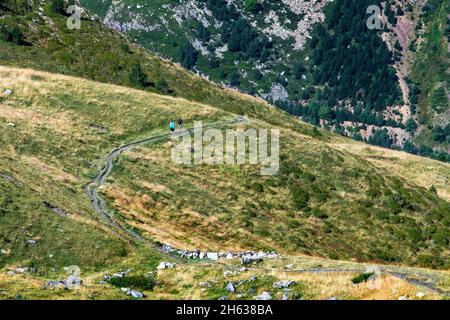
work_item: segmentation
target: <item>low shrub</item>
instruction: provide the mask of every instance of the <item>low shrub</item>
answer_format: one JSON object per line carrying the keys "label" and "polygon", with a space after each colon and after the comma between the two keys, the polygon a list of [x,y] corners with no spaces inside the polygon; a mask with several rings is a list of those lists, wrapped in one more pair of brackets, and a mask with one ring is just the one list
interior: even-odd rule
{"label": "low shrub", "polygon": [[370,277],[374,275],[374,272],[369,272],[371,273],[363,273],[356,276],[351,280],[353,284],[358,284],[364,282],[366,282]]}
{"label": "low shrub", "polygon": [[146,275],[148,276],[140,275],[133,275],[129,276],[111,278],[110,283],[115,286],[129,288],[137,290],[152,290],[156,283],[156,278],[152,275]]}

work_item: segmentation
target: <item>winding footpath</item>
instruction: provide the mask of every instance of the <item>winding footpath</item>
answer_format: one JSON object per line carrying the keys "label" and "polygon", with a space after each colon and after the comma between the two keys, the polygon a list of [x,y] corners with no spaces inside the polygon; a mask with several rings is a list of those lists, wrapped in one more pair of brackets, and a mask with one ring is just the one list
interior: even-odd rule
{"label": "winding footpath", "polygon": [[[122,145],[112,150],[106,157],[106,163],[98,172],[95,178],[83,188],[85,193],[90,199],[95,210],[109,226],[113,227],[116,235],[121,236],[117,231],[124,232],[138,242],[144,242],[148,244],[158,251],[166,253],[175,253],[183,258],[194,259],[199,258],[198,251],[189,251],[171,248],[170,245],[164,244],[157,246],[153,243],[148,241],[132,230],[117,222],[108,208],[105,200],[99,193],[99,188],[105,184],[106,180],[111,173],[114,167],[114,159],[118,158],[123,152],[128,151],[140,145],[149,144],[169,139],[172,133],[167,133],[149,137],[144,139]],[[414,279],[407,274],[402,272],[396,272],[389,270],[387,266],[378,266],[385,272],[396,278],[400,278],[412,284],[424,287],[435,292],[446,295],[450,293],[439,288],[434,283],[423,280]],[[332,269],[321,268],[317,269],[308,269],[286,270],[284,271],[295,273],[330,273],[353,272],[362,272],[362,269]],[[221,128],[247,122],[246,118],[238,115],[235,119],[225,122],[203,126],[204,129],[213,128]],[[239,252],[237,253],[229,253],[235,258],[246,256],[251,259],[261,253],[249,252]],[[262,253],[265,257],[276,254],[272,252],[270,253]],[[194,128],[189,128],[185,131],[192,132]],[[227,255],[220,252],[221,257]]]}
{"label": "winding footpath", "polygon": [[[124,232],[139,242],[146,241],[139,234],[129,229],[118,223],[110,212],[103,197],[99,195],[99,188],[105,184],[106,180],[111,173],[114,167],[114,159],[120,156],[123,152],[128,151],[140,145],[149,144],[169,139],[171,137],[171,133],[167,133],[149,137],[144,139],[122,145],[112,150],[106,157],[106,163],[99,171],[93,180],[83,187],[85,193],[90,199],[94,209],[106,222],[108,224],[116,229]],[[214,128],[221,128],[247,122],[247,119],[242,116],[237,116],[232,120],[215,124],[203,126],[203,129]],[[187,128],[186,132],[192,132],[194,128]]]}

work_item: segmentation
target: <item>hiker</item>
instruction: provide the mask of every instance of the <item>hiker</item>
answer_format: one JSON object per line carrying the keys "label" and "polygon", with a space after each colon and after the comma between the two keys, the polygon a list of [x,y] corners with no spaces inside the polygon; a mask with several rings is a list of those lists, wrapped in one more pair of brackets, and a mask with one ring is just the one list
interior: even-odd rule
{"label": "hiker", "polygon": [[179,116],[177,123],[180,131],[181,131],[183,123],[183,119],[180,117]]}
{"label": "hiker", "polygon": [[173,135],[173,133],[175,130],[175,122],[172,120],[171,119],[169,126],[171,132]]}

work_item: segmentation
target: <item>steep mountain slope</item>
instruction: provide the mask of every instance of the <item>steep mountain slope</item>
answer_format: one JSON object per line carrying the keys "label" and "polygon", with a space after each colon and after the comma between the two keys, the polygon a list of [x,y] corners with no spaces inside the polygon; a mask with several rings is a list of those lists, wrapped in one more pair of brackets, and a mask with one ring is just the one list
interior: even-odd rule
{"label": "steep mountain slope", "polygon": [[[403,263],[448,269],[448,222],[450,205],[435,194],[411,182],[409,174],[397,175],[397,166],[406,168],[414,156],[389,150],[390,162],[397,161],[398,165],[376,167],[373,154],[354,156],[348,150],[334,151],[343,143],[364,148],[362,144],[335,136],[324,136],[325,131],[307,131],[308,125],[300,123],[282,130],[282,171],[274,177],[262,178],[255,166],[176,166],[170,162],[170,142],[162,142],[136,148],[125,153],[117,160],[105,187],[101,189],[116,221],[126,229],[133,230],[150,243],[156,241],[187,249],[222,250],[274,249],[281,253],[304,253],[338,258]],[[84,271],[88,286],[81,292],[60,292],[68,299],[91,292],[93,296],[119,298],[117,291],[98,283],[104,273],[131,268],[138,274],[154,269],[158,260],[174,259],[157,252],[113,227],[96,213],[82,188],[103,165],[103,158],[114,146],[162,133],[167,118],[181,114],[189,125],[194,118],[210,122],[225,121],[233,115],[219,109],[177,98],[157,95],[127,88],[96,83],[80,79],[29,70],[0,67],[1,89],[8,88],[14,93],[3,97],[0,105],[2,197],[1,213],[2,237],[0,241],[2,265],[11,270],[20,270],[13,266],[31,267],[39,273],[2,277],[5,290],[36,297],[51,297],[51,292],[42,292],[35,283],[61,276],[62,267],[77,263]],[[442,185],[443,191],[448,190],[448,165],[418,157],[422,164],[414,170],[429,177],[428,183]],[[206,296],[179,288],[181,297],[190,296],[216,298],[223,292],[217,268],[209,263],[203,265],[202,277],[219,281]],[[299,289],[299,297],[322,297],[308,287],[324,286],[321,277],[310,276]],[[172,273],[160,274],[159,286],[153,297],[164,297],[167,288],[177,288]],[[261,282],[253,284],[262,291],[280,276],[276,268],[272,278],[261,265]],[[399,287],[401,292],[416,292],[409,286],[387,277],[383,288]],[[176,277],[193,277],[198,267],[181,266]],[[364,267],[355,265],[355,271],[343,271],[341,293],[347,281]],[[348,288],[349,298],[372,294],[361,287],[357,294]],[[253,119],[248,126],[271,128],[270,124]],[[318,265],[308,258],[300,263],[311,268]],[[345,270],[345,265],[336,261],[326,263]],[[446,274],[435,274],[440,279],[446,279]],[[285,116],[275,111],[271,117]],[[401,268],[401,273],[415,271]],[[332,295],[337,288],[325,291]],[[439,180],[447,174],[445,182]]]}
{"label": "steep mountain slope", "polygon": [[[345,151],[336,151],[326,145],[335,141],[333,136],[324,136],[318,131],[309,131],[306,125],[291,120],[281,132],[280,172],[272,177],[261,178],[258,165],[237,166],[179,166],[170,161],[170,143],[156,143],[127,152],[118,160],[105,188],[101,189],[125,228],[132,227],[144,237],[185,248],[218,249],[259,249],[293,253],[297,252],[346,259],[394,261],[446,268],[448,260],[448,215],[450,205],[435,194]],[[41,187],[42,200],[70,214],[88,219],[93,213],[81,187],[95,174],[100,156],[117,145],[162,131],[167,120],[181,114],[188,124],[195,119],[211,122],[229,119],[232,115],[219,109],[177,99],[72,79],[13,69],[1,69],[2,85],[15,93],[2,99],[3,135],[4,165],[11,165],[3,170],[11,177],[12,161],[37,168],[58,185],[57,190],[67,190],[61,198],[53,188]],[[274,126],[251,117],[251,122],[243,127],[269,128]],[[272,123],[285,116],[273,110]]]}
{"label": "steep mountain slope", "polygon": [[[320,124],[338,133],[385,147],[403,148],[407,151],[445,161],[449,159],[448,133],[449,111],[448,89],[443,79],[447,77],[448,53],[448,1],[431,0],[427,1],[364,1],[342,0],[300,1],[286,0],[280,1],[208,0],[140,2],[136,0],[116,1],[81,0],[81,4],[100,16],[106,25],[124,33],[145,47],[182,64],[186,68],[199,71],[215,81],[227,84],[276,103],[279,107],[316,125]],[[367,9],[375,4],[381,12],[382,30],[371,30],[366,26],[369,16]],[[426,54],[432,31],[441,58]],[[441,62],[431,71],[421,62],[427,55],[430,63]],[[440,78],[431,90],[430,77]],[[435,117],[431,105],[441,104]],[[428,91],[437,90],[432,100]],[[416,111],[420,94],[420,108]]]}
{"label": "steep mountain slope", "polygon": [[[27,288],[27,294],[49,298],[52,292],[39,290],[43,281],[60,277],[64,267],[75,263],[89,272],[88,287],[84,292],[56,292],[62,296],[95,298],[99,290],[107,297],[121,297],[119,290],[99,282],[104,274],[132,268],[140,276],[155,270],[158,261],[177,259],[156,249],[155,242],[171,244],[180,248],[224,251],[253,249],[274,250],[286,255],[298,255],[274,261],[279,272],[287,259],[306,265],[322,263],[344,267],[347,263],[306,258],[306,262],[297,256],[303,254],[332,258],[402,264],[445,269],[449,268],[449,165],[399,152],[372,148],[298,121],[261,100],[218,86],[140,48],[94,20],[84,19],[81,31],[65,29],[66,17],[55,11],[52,5],[39,2],[30,7],[27,1],[15,3],[15,8],[3,0],[2,34],[7,36],[0,43],[0,65],[0,85],[0,240],[1,288],[7,287],[7,297],[20,292],[17,287]],[[114,168],[100,191],[110,209],[110,216],[120,228],[97,213],[84,189],[104,166],[105,156],[118,146],[164,133],[169,119],[182,115],[188,127],[195,119],[209,123],[223,123],[244,114],[249,116],[249,121],[238,126],[242,128],[277,128],[281,130],[281,171],[273,177],[260,177],[258,165],[176,166],[170,160],[171,142],[166,139],[126,151],[114,161]],[[223,277],[212,263],[206,262],[198,273],[191,270],[197,267],[178,259],[183,266],[162,275],[154,297],[219,297],[223,292]],[[306,287],[298,286],[294,290],[307,297],[325,298],[308,286],[326,287],[323,281],[312,276]],[[210,276],[218,282],[203,295],[199,288],[192,289],[195,274],[199,280]],[[281,275],[268,276],[263,264],[257,292],[269,287]],[[421,270],[429,280],[434,274],[442,287],[448,281],[448,273]],[[80,78],[14,67],[10,65],[55,71],[110,83],[101,83]],[[386,274],[386,292],[393,281],[409,294],[416,289],[401,281],[397,282]],[[357,292],[345,285],[349,297],[371,296],[365,288]],[[358,267],[341,278],[346,283],[366,266],[354,264]],[[22,275],[17,266],[28,266],[33,272]],[[16,270],[11,278],[5,273],[10,268]],[[144,240],[138,241],[131,234],[136,234]],[[235,260],[230,268],[239,269]],[[138,90],[116,84],[135,86]],[[187,278],[186,286],[179,278]]]}

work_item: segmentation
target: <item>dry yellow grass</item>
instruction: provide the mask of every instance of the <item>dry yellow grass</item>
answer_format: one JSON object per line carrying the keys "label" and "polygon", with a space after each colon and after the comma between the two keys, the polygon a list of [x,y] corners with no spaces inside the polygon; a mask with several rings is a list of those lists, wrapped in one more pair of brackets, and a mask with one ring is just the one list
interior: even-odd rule
{"label": "dry yellow grass", "polygon": [[437,189],[439,196],[445,200],[450,201],[450,164],[437,161],[432,159],[421,157],[404,152],[392,150],[375,146],[370,146],[366,144],[346,140],[345,142],[341,141],[332,141],[329,146],[336,149],[350,152],[374,164],[378,167],[387,169],[390,173],[395,174],[427,189],[434,185]]}

